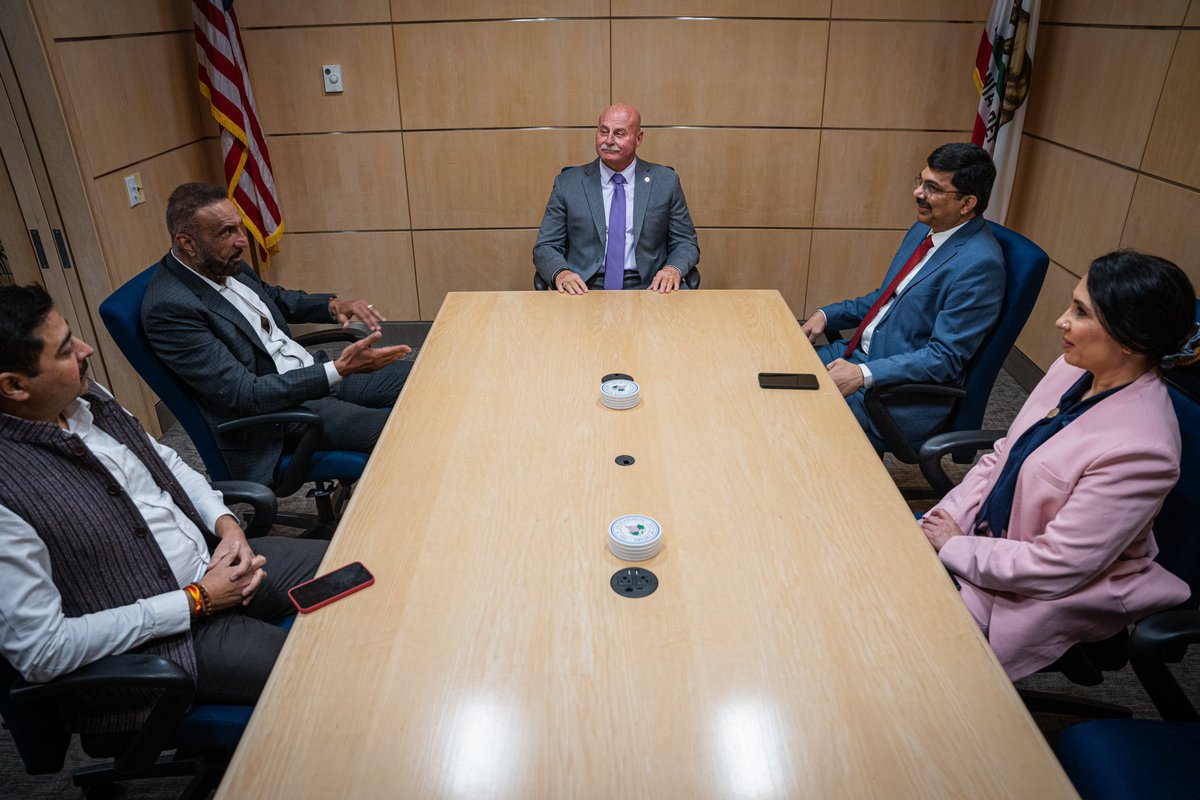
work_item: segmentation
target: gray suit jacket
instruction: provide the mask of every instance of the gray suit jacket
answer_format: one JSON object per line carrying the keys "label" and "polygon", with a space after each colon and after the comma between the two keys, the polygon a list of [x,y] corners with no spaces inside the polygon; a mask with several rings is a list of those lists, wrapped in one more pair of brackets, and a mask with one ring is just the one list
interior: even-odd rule
{"label": "gray suit jacket", "polygon": [[[554,274],[563,269],[571,269],[587,281],[603,268],[607,239],[599,163],[597,159],[586,165],[566,168],[556,177],[533,250],[534,265],[541,276],[552,286]],[[684,276],[699,262],[700,253],[696,234],[678,176],[672,168],[639,160],[635,169],[634,216],[635,259],[643,285],[648,285],[658,271],[666,265],[676,266]]]}
{"label": "gray suit jacket", "polygon": [[[160,263],[148,287],[142,306],[142,321],[149,342],[159,359],[190,389],[211,427],[236,418],[290,408],[330,394],[323,353],[315,353],[316,364],[281,374],[246,318],[214,289],[168,254]],[[248,430],[235,441],[222,442],[222,451],[233,477],[271,484],[276,463],[281,455],[283,431],[271,426]],[[288,322],[332,322],[328,310],[329,294],[309,294],[262,283],[244,263],[242,273],[235,278],[255,291],[271,311],[275,324],[290,336]]]}

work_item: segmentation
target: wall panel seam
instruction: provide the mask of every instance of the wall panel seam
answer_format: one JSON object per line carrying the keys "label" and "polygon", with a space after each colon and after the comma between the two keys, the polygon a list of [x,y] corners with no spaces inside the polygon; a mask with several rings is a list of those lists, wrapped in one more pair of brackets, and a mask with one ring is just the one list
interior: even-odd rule
{"label": "wall panel seam", "polygon": [[[842,132],[871,131],[905,133],[970,133],[970,129],[962,128],[867,127],[863,126],[854,127],[775,125],[744,125],[722,124],[706,125],[681,123],[677,124],[644,126],[644,130],[714,130],[813,131],[833,131]],[[371,134],[387,133],[519,132],[554,131],[593,131],[596,125],[579,126],[465,127],[360,129],[356,130],[296,131],[276,131],[267,133],[272,137]]]}
{"label": "wall panel seam", "polygon": [[[539,231],[540,225],[526,226],[480,226],[458,227],[418,227],[372,228],[355,229],[351,228],[287,230],[285,234],[289,236],[311,234],[359,234],[401,232],[474,232]],[[713,225],[696,225],[696,230],[788,231],[855,231],[859,232],[882,231],[906,232],[908,227],[892,226],[833,226],[745,225],[715,224]]]}
{"label": "wall panel seam", "polygon": [[1153,133],[1153,124],[1163,100],[1171,70],[1170,68],[1178,51],[1181,36],[1178,32],[1172,47],[1171,56],[1167,63],[1167,69],[1163,77],[1163,81],[1153,111],[1150,116],[1151,124],[1147,131],[1138,161],[1139,171],[1143,166],[1150,139]]}
{"label": "wall panel seam", "polygon": [[1194,186],[1160,176],[1154,173],[1139,168],[1135,168],[1071,146],[1063,144],[1055,140],[1023,130],[1022,135],[1026,137],[1061,148],[1070,152],[1087,157],[1134,174],[1138,176],[1143,176],[1154,179],[1178,188],[1194,192],[1200,192],[1200,187]]}
{"label": "wall panel seam", "polygon": [[[821,112],[819,120],[817,147],[817,161],[812,190],[811,205],[814,222],[816,216],[818,188],[820,184],[821,159],[820,155],[823,142],[824,126],[824,117],[829,99],[829,61],[832,20],[826,26],[824,65]],[[804,296],[800,305],[801,311],[809,306],[808,296],[811,290],[811,284],[814,272],[813,267],[813,260],[814,236],[810,235],[808,243],[807,265]]]}
{"label": "wall panel seam", "polygon": [[159,152],[148,155],[139,159],[95,175],[91,176],[92,180],[99,180],[124,171],[136,166],[172,153],[190,146],[207,141],[212,142],[218,141],[219,137],[206,135],[180,144]]}
{"label": "wall panel seam", "polygon": [[118,40],[153,37],[158,36],[170,36],[182,34],[191,34],[194,30],[188,27],[183,29],[175,29],[122,34],[67,37],[61,37],[53,39],[56,45],[63,44],[110,40]]}
{"label": "wall panel seam", "polygon": [[409,231],[409,244],[411,256],[413,288],[417,319],[424,319],[425,317],[421,309],[421,296],[419,284],[419,273],[416,250],[415,239],[411,234],[412,202],[407,154],[404,144],[404,111],[400,92],[399,57],[394,26],[390,26],[392,30],[391,40],[393,47],[393,65],[392,69],[397,113],[400,126],[400,154],[403,167],[405,201],[410,224]]}
{"label": "wall panel seam", "polygon": [[1048,22],[1043,22],[1039,24],[1048,27],[1084,29],[1114,30],[1123,31],[1128,30],[1132,31],[1145,30],[1177,30],[1193,29],[1197,26],[1185,26],[1181,23],[1172,25],[1134,25],[1110,23],[1049,22]]}
{"label": "wall panel seam", "polygon": [[1052,258],[1050,258],[1050,264],[1057,266],[1061,269],[1077,278],[1081,278],[1084,276],[1079,274],[1074,270],[1067,266]]}

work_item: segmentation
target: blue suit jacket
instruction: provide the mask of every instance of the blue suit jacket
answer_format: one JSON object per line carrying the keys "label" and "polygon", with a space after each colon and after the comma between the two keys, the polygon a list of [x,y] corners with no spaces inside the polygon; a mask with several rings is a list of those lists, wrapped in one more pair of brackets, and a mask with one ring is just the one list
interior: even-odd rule
{"label": "blue suit jacket", "polygon": [[[599,163],[597,159],[586,165],[566,168],[556,177],[533,250],[534,265],[542,277],[552,286],[555,273],[564,268],[572,269],[587,282],[604,266],[607,237]],[[696,233],[678,177],[672,168],[639,160],[635,169],[634,218],[635,260],[643,285],[647,285],[663,266],[673,265],[685,276],[698,262],[700,254]]]}
{"label": "blue suit jacket", "polygon": [[[980,216],[969,221],[936,251],[883,315],[872,336],[868,356],[858,351],[852,361],[867,363],[877,388],[913,381],[962,385],[965,369],[998,318],[1003,300],[1006,270],[1001,248]],[[880,288],[864,296],[823,307],[828,330],[855,330],[881,292],[891,281],[931,229],[918,222],[910,228],[893,259]],[[923,438],[947,418],[952,402],[888,405],[901,429],[914,440]],[[858,417],[861,410],[861,391],[847,399]],[[848,342],[844,340],[828,348],[839,356]],[[865,411],[859,420],[866,422]]]}

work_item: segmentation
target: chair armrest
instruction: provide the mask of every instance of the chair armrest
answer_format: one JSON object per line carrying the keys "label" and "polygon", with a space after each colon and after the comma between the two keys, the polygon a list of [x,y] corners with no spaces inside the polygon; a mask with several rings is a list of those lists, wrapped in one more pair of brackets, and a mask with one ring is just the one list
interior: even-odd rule
{"label": "chair armrest", "polygon": [[123,774],[139,772],[153,764],[188,711],[195,694],[195,681],[182,667],[159,656],[130,653],[106,657],[46,683],[30,683],[18,677],[9,692],[14,704],[67,696],[87,690],[121,688],[140,688],[160,690],[160,694],[144,724],[134,735],[127,749],[114,763],[114,770]]}
{"label": "chair armrest", "polygon": [[960,386],[928,383],[905,383],[882,387],[876,387],[866,390],[867,397],[873,396],[880,400],[898,396],[923,396],[961,398],[966,396],[966,390]]}
{"label": "chair armrest", "polygon": [[265,535],[273,524],[277,512],[278,500],[270,488],[259,483],[247,481],[223,481],[213,483],[212,487],[221,493],[227,505],[241,503],[249,504],[253,512],[253,516],[246,528],[247,536],[254,537]]}
{"label": "chair armrest", "polygon": [[297,343],[306,348],[313,346],[338,342],[353,342],[365,337],[366,333],[359,329],[351,327],[346,328],[334,327],[310,332],[294,338]]}
{"label": "chair armrest", "polygon": [[13,700],[23,702],[68,695],[87,690],[110,688],[159,688],[169,691],[185,691],[190,694],[194,693],[194,680],[183,668],[160,656],[149,654],[126,653],[102,658],[50,681],[35,684],[17,676],[10,691]]}
{"label": "chair armrest", "polygon": [[[701,278],[698,268],[694,266],[687,274],[683,276],[683,283],[690,289],[699,289]],[[549,285],[541,275],[536,269],[533,278],[534,291],[544,291],[550,289]]]}
{"label": "chair armrest", "polygon": [[306,409],[296,409],[273,412],[235,419],[221,424],[217,426],[217,433],[223,435],[242,429],[259,425],[290,424],[300,424],[308,426],[315,426],[323,428],[323,420],[319,415]]}
{"label": "chair armrest", "polygon": [[900,397],[914,397],[919,396],[961,398],[965,396],[965,390],[958,386],[927,383],[905,383],[867,389],[864,397],[865,411],[880,433],[888,450],[905,463],[918,463],[919,456],[903,433],[884,404],[885,400]]}
{"label": "chair armrest", "polygon": [[1175,660],[1188,645],[1200,642],[1200,609],[1175,609],[1154,614],[1137,623],[1130,638],[1129,647],[1130,661],[1137,676],[1164,720],[1198,721],[1200,716],[1166,665],[1168,659]]}
{"label": "chair armrest", "polygon": [[941,463],[946,454],[955,454],[956,458],[968,453],[973,456],[976,451],[991,448],[994,443],[1005,435],[1006,431],[994,430],[982,430],[980,431],[958,431],[942,434],[932,437],[921,446],[917,461],[923,475],[940,497],[948,493],[954,485],[947,475]]}
{"label": "chair armrest", "polygon": [[299,424],[305,426],[299,442],[292,453],[288,467],[272,488],[277,497],[289,496],[299,489],[306,480],[311,468],[311,461],[323,436],[323,419],[314,412],[304,409],[294,409],[252,416],[226,422],[217,426],[218,437],[225,436],[240,429],[265,424]]}

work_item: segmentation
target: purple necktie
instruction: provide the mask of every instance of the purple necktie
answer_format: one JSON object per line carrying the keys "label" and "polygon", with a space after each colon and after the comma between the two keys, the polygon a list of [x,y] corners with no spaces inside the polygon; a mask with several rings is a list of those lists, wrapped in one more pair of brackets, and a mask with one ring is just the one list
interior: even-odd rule
{"label": "purple necktie", "polygon": [[605,265],[604,290],[618,290],[623,289],[624,273],[626,217],[626,198],[623,186],[625,179],[619,172],[612,177],[613,193],[610,206]]}

